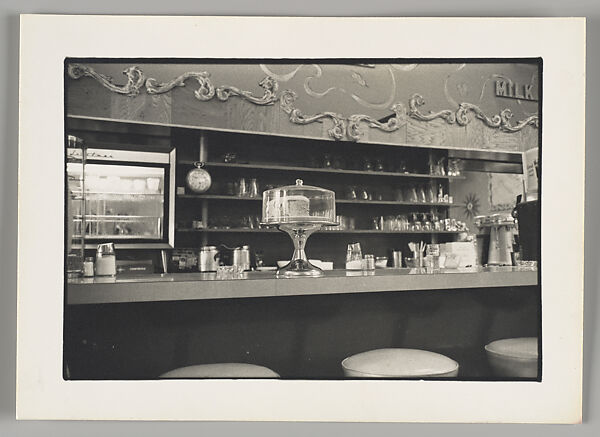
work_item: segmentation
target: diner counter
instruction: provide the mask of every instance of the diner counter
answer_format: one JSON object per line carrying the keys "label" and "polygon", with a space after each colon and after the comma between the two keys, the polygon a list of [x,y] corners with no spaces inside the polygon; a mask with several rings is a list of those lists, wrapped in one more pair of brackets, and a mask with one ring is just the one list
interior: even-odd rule
{"label": "diner counter", "polygon": [[84,278],[69,280],[67,287],[67,305],[197,300],[210,299],[268,297],[350,293],[415,291],[416,290],[439,290],[496,287],[534,286],[538,284],[537,268],[527,267],[475,267],[473,268],[449,269],[429,274],[423,269],[378,269],[374,271],[354,271],[340,270],[326,271],[323,277],[276,278],[274,272],[246,272],[241,278],[225,280],[216,278],[216,273],[181,273],[128,276]]}

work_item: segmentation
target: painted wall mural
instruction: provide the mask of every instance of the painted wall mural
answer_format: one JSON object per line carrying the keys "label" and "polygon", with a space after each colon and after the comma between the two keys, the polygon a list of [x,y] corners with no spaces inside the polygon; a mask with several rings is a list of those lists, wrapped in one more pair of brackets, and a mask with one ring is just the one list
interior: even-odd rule
{"label": "painted wall mural", "polygon": [[523,175],[488,173],[488,184],[490,211],[495,212],[510,210],[514,208],[516,201],[516,195],[523,193]]}
{"label": "painted wall mural", "polygon": [[[294,124],[308,124],[328,119],[334,123],[328,131],[330,138],[360,141],[365,129],[376,129],[390,133],[404,125],[407,117],[422,121],[431,121],[439,118],[449,124],[464,126],[476,118],[489,127],[505,132],[516,132],[527,126],[538,127],[537,101],[499,98],[494,94],[493,81],[499,79],[511,81],[513,77],[521,83],[527,78],[533,88],[537,83],[537,67],[529,64],[278,64],[207,64],[199,65],[177,64],[144,64],[140,66],[120,64],[96,64],[90,65],[70,64],[67,75],[74,80],[89,76],[111,91],[133,97],[144,91],[154,95],[168,92],[177,87],[195,86],[194,96],[202,102],[216,98],[223,101],[235,96],[258,105],[278,105]],[[127,79],[121,86],[117,78],[119,70]]]}
{"label": "painted wall mural", "polygon": [[465,221],[470,230],[476,230],[473,219],[478,215],[486,215],[498,213],[510,213],[516,204],[516,197],[523,192],[523,176],[518,174],[471,172],[463,172],[467,179],[451,181],[450,192],[453,193],[454,206],[450,208],[450,217]]}

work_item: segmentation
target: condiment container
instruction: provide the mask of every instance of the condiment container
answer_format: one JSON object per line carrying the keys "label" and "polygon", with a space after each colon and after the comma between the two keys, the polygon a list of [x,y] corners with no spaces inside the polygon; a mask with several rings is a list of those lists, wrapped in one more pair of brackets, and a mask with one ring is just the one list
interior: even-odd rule
{"label": "condiment container", "polygon": [[245,245],[244,246],[235,248],[233,252],[233,265],[244,271],[250,270],[250,251],[249,246]]}
{"label": "condiment container", "polygon": [[199,259],[199,268],[200,272],[216,272],[218,267],[218,257],[217,259],[218,252],[216,246],[204,246],[200,248]]}
{"label": "condiment container", "polygon": [[393,250],[392,255],[392,266],[396,268],[401,268],[402,266],[402,252],[398,250]]}
{"label": "condiment container", "polygon": [[86,257],[83,264],[83,276],[86,277],[93,277],[94,275],[94,258],[92,257]]}
{"label": "condiment container", "polygon": [[95,273],[98,276],[116,276],[116,258],[114,244],[112,243],[104,243],[98,245],[96,254]]}
{"label": "condiment container", "polygon": [[362,267],[366,270],[374,270],[375,268],[375,260],[374,255],[370,254],[365,254],[364,259],[364,267]]}

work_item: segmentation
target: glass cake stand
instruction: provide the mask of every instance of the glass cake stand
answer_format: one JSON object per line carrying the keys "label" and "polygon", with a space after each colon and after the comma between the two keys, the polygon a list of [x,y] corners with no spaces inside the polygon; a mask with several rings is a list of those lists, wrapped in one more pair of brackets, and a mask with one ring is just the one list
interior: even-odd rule
{"label": "glass cake stand", "polygon": [[277,276],[288,277],[301,277],[305,276],[314,277],[323,276],[323,271],[309,262],[305,252],[306,241],[313,233],[325,226],[334,226],[338,225],[335,218],[335,195],[333,191],[318,187],[303,185],[302,179],[297,179],[296,184],[267,190],[263,194],[263,203],[262,226],[274,227],[288,234],[294,243],[294,250],[291,261],[285,266],[278,269]]}

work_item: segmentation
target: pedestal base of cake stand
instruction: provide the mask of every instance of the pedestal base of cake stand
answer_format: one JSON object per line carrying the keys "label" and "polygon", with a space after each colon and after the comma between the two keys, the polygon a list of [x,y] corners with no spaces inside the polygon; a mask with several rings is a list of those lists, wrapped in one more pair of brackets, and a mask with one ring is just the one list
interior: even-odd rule
{"label": "pedestal base of cake stand", "polygon": [[300,223],[283,223],[277,224],[277,228],[282,231],[287,233],[292,239],[294,246],[294,252],[291,260],[288,264],[277,271],[277,277],[318,277],[323,275],[323,271],[309,262],[305,252],[305,248],[306,242],[312,233],[319,230],[322,226],[333,225],[338,223],[324,222],[304,222]]}
{"label": "pedestal base of cake stand", "polygon": [[323,271],[319,268],[311,264],[309,261],[300,259],[295,259],[283,267],[278,269],[276,275],[282,277],[319,277],[324,275]]}

